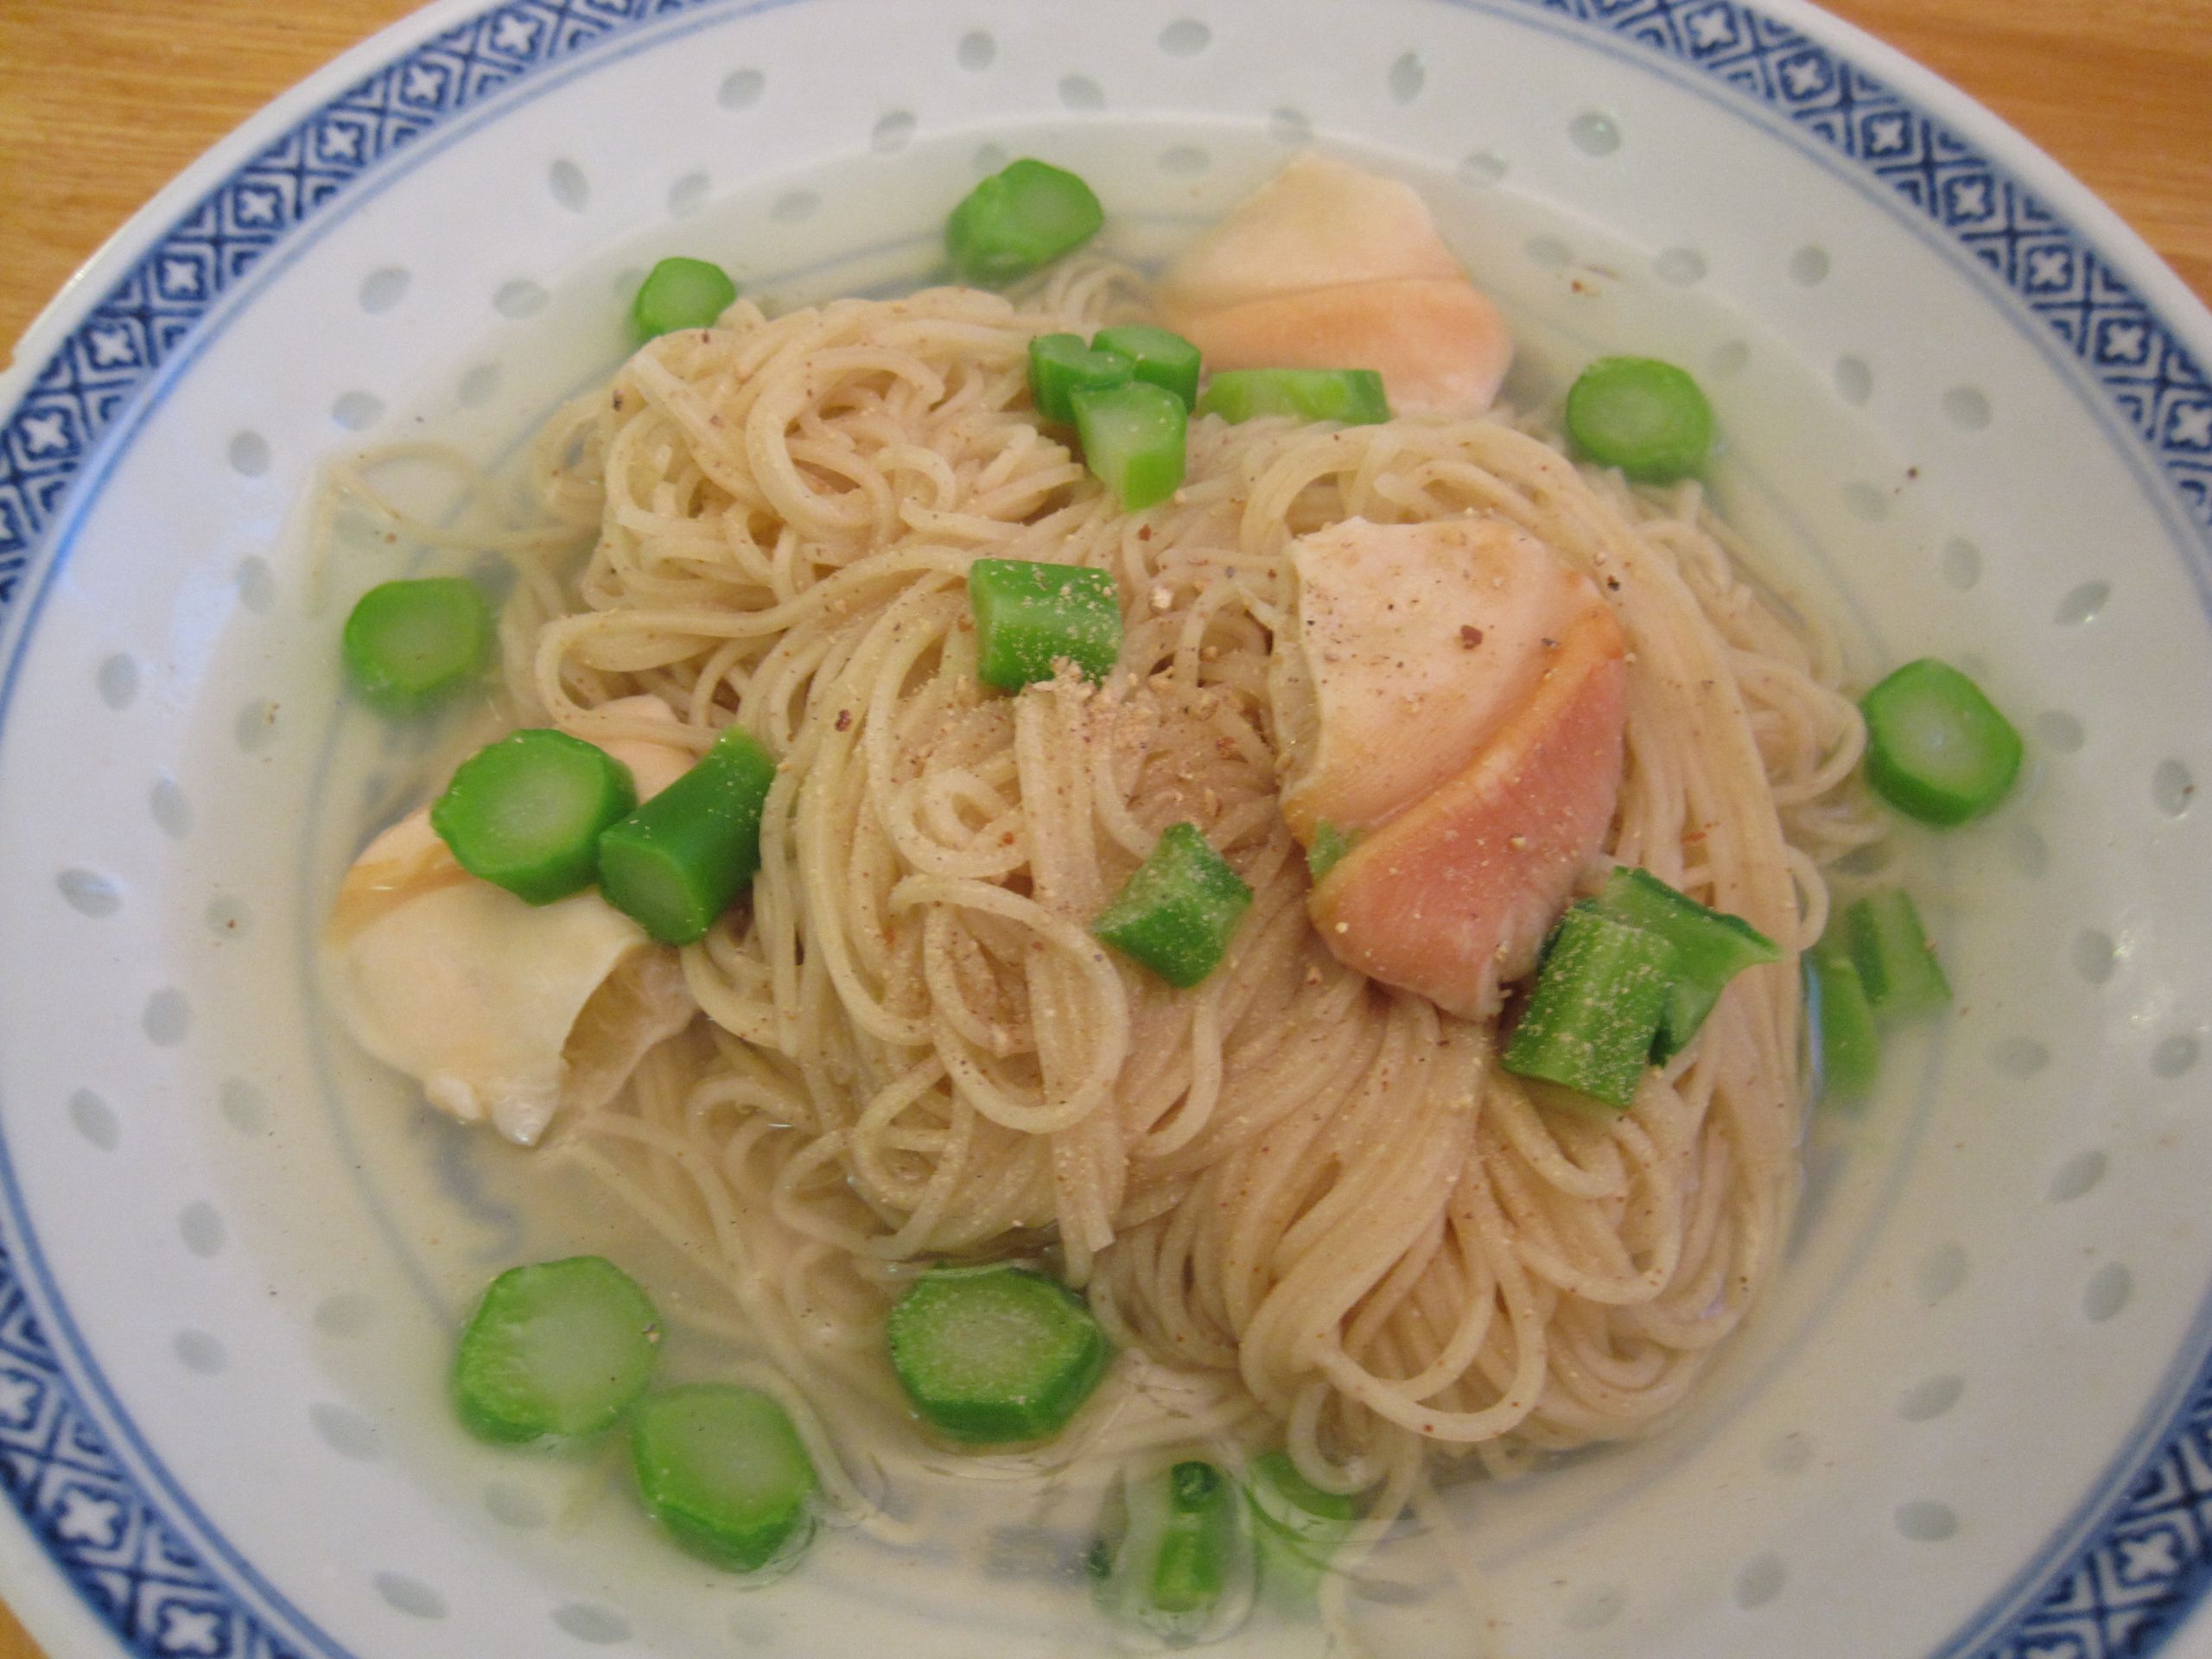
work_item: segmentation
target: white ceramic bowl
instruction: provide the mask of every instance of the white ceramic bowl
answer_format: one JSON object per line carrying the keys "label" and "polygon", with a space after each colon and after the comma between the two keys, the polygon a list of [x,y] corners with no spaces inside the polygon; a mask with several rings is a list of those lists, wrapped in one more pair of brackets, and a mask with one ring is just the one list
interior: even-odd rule
{"label": "white ceramic bowl", "polygon": [[[556,1656],[575,1650],[1041,1655],[1103,1645],[1078,1593],[950,1545],[895,1554],[836,1535],[791,1580],[748,1596],[660,1549],[620,1503],[563,1520],[589,1471],[470,1445],[448,1420],[440,1376],[456,1309],[486,1272],[562,1229],[507,1202],[508,1166],[329,1038],[308,990],[308,943],[337,872],[374,818],[423,781],[423,757],[337,699],[337,601],[390,568],[317,565],[302,508],[328,457],[424,432],[493,458],[620,354],[620,294],[652,257],[698,251],[781,299],[912,281],[928,268],[945,206],[1003,155],[1038,152],[1090,176],[1128,252],[1158,253],[1312,137],[1414,178],[1527,343],[1515,395],[1541,397],[1598,348],[1655,351],[1700,370],[1730,435],[1722,495],[1781,578],[1836,619],[1865,669],[1935,650],[1973,667],[2031,738],[2027,783],[1994,819],[1928,848],[1929,912],[1962,998],[1957,1018],[1900,1049],[1872,1107],[1815,1126],[1805,1224],[1772,1300],[1695,1411],[1662,1438],[1467,1497],[1464,1548],[1483,1572],[1503,1653],[2113,1656],[2158,1646],[2202,1594],[2212,1517],[2212,1134],[2200,1064],[2212,1014],[2212,897],[2196,778],[2212,776],[2210,319],[2113,217],[2003,126],[1891,52],[1789,0],[1370,0],[730,3],[728,0],[454,0],[380,37],[271,107],[142,213],[31,334],[0,429],[0,1450],[8,1591],[54,1654]],[[1467,1654],[1458,1604],[1440,1596],[1365,1609],[1391,1652]]]}

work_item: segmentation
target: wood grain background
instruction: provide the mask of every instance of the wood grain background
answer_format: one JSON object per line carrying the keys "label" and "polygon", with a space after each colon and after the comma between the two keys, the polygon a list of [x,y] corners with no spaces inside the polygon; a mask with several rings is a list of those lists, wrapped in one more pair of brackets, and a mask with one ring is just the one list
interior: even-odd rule
{"label": "wood grain background", "polygon": [[[13,342],[70,276],[131,213],[211,143],[330,58],[413,9],[409,0],[0,0],[0,341]],[[2117,208],[2200,295],[2212,301],[2212,0],[1827,0],[1830,8],[1948,77],[2021,130]],[[0,1659],[37,1659],[38,1651],[0,1606]]]}

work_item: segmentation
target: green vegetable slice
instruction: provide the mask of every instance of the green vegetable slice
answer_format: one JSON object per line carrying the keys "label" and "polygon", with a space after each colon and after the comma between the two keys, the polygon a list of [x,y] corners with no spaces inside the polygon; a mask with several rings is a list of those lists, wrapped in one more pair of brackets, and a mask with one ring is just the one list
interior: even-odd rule
{"label": "green vegetable slice", "polygon": [[766,1394],[749,1388],[711,1383],[673,1389],[648,1396],[635,1408],[631,1427],[632,1465],[644,1508],[687,1553],[728,1571],[750,1573],[782,1563],[803,1548],[813,1531],[817,1471],[784,1407]]}
{"label": "green vegetable slice", "polygon": [[1252,890],[1211,846],[1194,823],[1175,823],[1162,832],[1150,856],[1133,873],[1118,897],[1094,920],[1092,932],[1179,989],[1198,985],[1218,966],[1239,922],[1253,900]]}
{"label": "green vegetable slice", "polygon": [[1803,959],[1808,1016],[1815,1058],[1816,1097],[1840,1105],[1860,1100],[1872,1090],[1878,1067],[1880,1044],[1874,1013],[1849,946],[1834,925]]}
{"label": "green vegetable slice", "polygon": [[1932,825],[1954,826],[1992,810],[2009,792],[2020,767],[2024,747],[2018,732],[1970,677],[1932,657],[1906,664],[1885,678],[1861,700],[1867,728],[1866,776],[1874,791],[1897,810]]}
{"label": "green vegetable slice", "polygon": [[1336,421],[1348,425],[1382,423],[1391,418],[1384,384],[1379,372],[1364,369],[1267,369],[1216,371],[1196,406],[1197,414],[1215,414],[1233,423],[1272,415],[1310,421]]}
{"label": "green vegetable slice", "polygon": [[1104,1335],[1083,1299],[1043,1274],[1005,1264],[973,1268],[941,1268],[925,1274],[893,1309],[887,1331],[892,1364],[907,1396],[924,1420],[950,1439],[973,1443],[1001,1444],[1040,1440],[1058,1433],[1103,1376],[1109,1355]]}
{"label": "green vegetable slice", "polygon": [[1117,590],[1109,573],[1090,568],[1015,560],[980,558],[969,566],[969,588],[976,624],[979,677],[987,683],[1008,691],[1053,677],[1058,661],[1068,660],[1090,680],[1103,680],[1113,667],[1121,648],[1122,625]]}
{"label": "green vegetable slice", "polygon": [[1078,175],[1032,158],[1022,158],[980,182],[952,213],[946,226],[946,245],[955,276],[962,282],[994,287],[1008,283],[1080,246],[1101,229],[1105,216],[1096,196]]}
{"label": "green vegetable slice", "polygon": [[463,762],[429,812],[429,823],[464,868],[535,905],[548,904],[588,887],[595,876],[599,834],[636,805],[634,785],[626,768],[601,749],[557,730],[537,728],[514,732]]}
{"label": "green vegetable slice", "polygon": [[640,339],[649,340],[679,329],[711,327],[738,296],[737,283],[722,270],[711,263],[692,257],[673,257],[658,261],[640,286],[632,305],[632,322]]}
{"label": "green vegetable slice", "polygon": [[354,684],[370,702],[390,713],[416,710],[475,675],[487,658],[494,633],[491,607],[475,584],[461,578],[427,578],[387,582],[372,588],[355,604],[342,630],[341,654]]}
{"label": "green vegetable slice", "polygon": [[1861,898],[1847,907],[1842,918],[1851,954],[1872,1008],[1884,1020],[1910,1019],[1940,1011],[1952,1004],[1953,992],[1910,894],[1901,888],[1887,888]]}
{"label": "green vegetable slice", "polygon": [[1246,1493],[1253,1520],[1262,1577],[1271,1585],[1299,1593],[1310,1593],[1357,1522],[1359,1509],[1351,1497],[1319,1489],[1300,1475],[1287,1454],[1278,1450],[1257,1458],[1246,1471]]}
{"label": "green vegetable slice", "polygon": [[1592,900],[1570,906],[1553,938],[1526,1007],[1500,1062],[1509,1071],[1562,1085],[1618,1109],[1631,1105],[1668,1007],[1677,972],[1677,952],[1663,937],[1608,914]]}
{"label": "green vegetable slice", "polygon": [[1200,351],[1192,342],[1166,329],[1150,325],[1131,323],[1099,330],[1091,341],[1093,350],[1115,353],[1131,360],[1135,378],[1173,392],[1187,410],[1196,404],[1202,365]]}
{"label": "green vegetable slice", "polygon": [[1211,1464],[1191,1459],[1173,1465],[1168,1474],[1168,1517],[1151,1577],[1151,1605],[1171,1615],[1202,1614],[1211,1608],[1224,1587],[1235,1542],[1236,1501],[1232,1486]]}
{"label": "green vegetable slice", "polygon": [[1249,1588],[1253,1551],[1235,1484],[1211,1463],[1192,1458],[1124,1482],[1119,1503],[1102,1516],[1100,1536],[1090,1556],[1095,1598],[1110,1618],[1143,1629],[1160,1641],[1180,1647],[1202,1639],[1218,1614],[1235,1605]]}
{"label": "green vegetable slice", "polygon": [[664,944],[684,946],[702,938],[752,880],[760,865],[760,832],[764,805],[777,773],[777,761],[756,738],[734,726],[726,728],[697,763],[677,781],[601,833],[598,842],[599,880],[608,901],[639,922],[652,938]]}
{"label": "green vegetable slice", "polygon": [[1130,383],[1135,368],[1130,358],[1115,351],[1086,346],[1079,336],[1067,332],[1035,336],[1029,344],[1027,380],[1033,404],[1043,419],[1062,424],[1073,424],[1076,419],[1070,396],[1075,391],[1104,390]]}
{"label": "green vegetable slice", "polygon": [[1134,381],[1116,386],[1071,391],[1069,398],[1086,466],[1113,493],[1125,511],[1140,511],[1170,497],[1185,479],[1186,465],[1186,410],[1173,392],[1147,382]]}
{"label": "green vegetable slice", "polygon": [[591,1434],[612,1426],[643,1392],[652,1371],[658,1332],[657,1313],[642,1290],[621,1270],[601,1256],[581,1256],[510,1269],[493,1280],[461,1337],[454,1376],[456,1404],[464,1426],[481,1439],[504,1444]]}
{"label": "green vegetable slice", "polygon": [[1306,849],[1306,857],[1310,876],[1318,883],[1351,849],[1351,837],[1332,823],[1322,819],[1316,824],[1312,842]]}
{"label": "green vegetable slice", "polygon": [[1664,1065],[1694,1039],[1728,982],[1746,967],[1780,960],[1780,948],[1743,918],[1702,906],[1643,869],[1625,867],[1613,869],[1596,904],[1611,916],[1657,934],[1675,948],[1675,976],[1650,1055],[1653,1064]]}
{"label": "green vegetable slice", "polygon": [[1714,422],[1711,407],[1693,377],[1675,365],[1654,359],[1621,356],[1598,359],[1584,371],[1569,391],[1564,413],[1567,435],[1579,452],[1601,465],[1615,467],[1637,481],[1663,484],[1688,476],[1702,466],[1713,442]]}

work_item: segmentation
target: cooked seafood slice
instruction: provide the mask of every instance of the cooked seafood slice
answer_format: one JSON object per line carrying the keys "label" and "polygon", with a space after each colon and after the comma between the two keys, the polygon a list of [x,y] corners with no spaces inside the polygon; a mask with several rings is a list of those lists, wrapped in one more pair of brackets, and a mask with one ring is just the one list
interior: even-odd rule
{"label": "cooked seafood slice", "polygon": [[[592,1110],[613,1097],[649,1048],[683,1028],[696,1011],[676,953],[653,944],[640,927],[591,890],[538,907],[466,874],[429,826],[425,808],[392,825],[371,842],[346,873],[323,937],[323,973],[330,1003],[355,1038],[371,1054],[420,1081],[431,1103],[464,1122],[488,1121],[511,1141],[534,1145],[560,1109]],[[629,738],[605,746],[632,769],[641,797],[680,776],[691,758],[681,747]],[[630,718],[675,721],[660,700],[646,696],[607,706]]]}
{"label": "cooked seafood slice", "polygon": [[1315,883],[1308,909],[1331,949],[1349,965],[1470,1018],[1496,1013],[1502,983],[1526,973],[1578,877],[1598,856],[1622,778],[1625,710],[1624,639],[1593,585],[1531,537],[1499,519],[1470,518],[1389,527],[1356,518],[1296,540],[1290,550],[1295,628],[1276,643],[1270,682],[1281,751],[1284,816],[1303,845],[1342,852]]}
{"label": "cooked seafood slice", "polygon": [[1444,243],[1424,202],[1408,186],[1311,154],[1296,159],[1173,264],[1161,283],[1158,298],[1166,322],[1198,346],[1210,368],[1306,367],[1371,368],[1382,374],[1394,412],[1475,415],[1490,407],[1511,363],[1512,339],[1494,305],[1476,289]]}

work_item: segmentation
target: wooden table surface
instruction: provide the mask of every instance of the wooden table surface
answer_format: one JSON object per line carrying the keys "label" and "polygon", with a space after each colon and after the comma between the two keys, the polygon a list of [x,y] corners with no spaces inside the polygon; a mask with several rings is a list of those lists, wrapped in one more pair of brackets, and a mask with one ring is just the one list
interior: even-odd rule
{"label": "wooden table surface", "polygon": [[[173,0],[0,0],[0,341],[13,342],[60,284],[130,213],[211,143],[332,56],[411,10],[411,0],[194,0],[188,10]],[[2118,209],[2202,296],[2212,301],[2212,0],[1827,0],[1831,8],[1948,77],[2026,133]],[[0,1659],[36,1659],[36,1650],[0,1607]]]}

